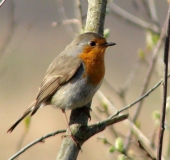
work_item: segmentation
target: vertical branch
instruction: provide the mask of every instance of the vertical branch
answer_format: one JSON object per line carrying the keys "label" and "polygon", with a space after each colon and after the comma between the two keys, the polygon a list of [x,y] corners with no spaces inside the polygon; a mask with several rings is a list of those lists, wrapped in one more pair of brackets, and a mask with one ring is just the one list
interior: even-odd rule
{"label": "vertical branch", "polygon": [[74,14],[78,16],[77,17],[80,22],[80,27],[79,25],[80,34],[83,28],[84,28],[83,25],[83,18],[82,11],[81,0],[76,0],[75,4],[76,3],[75,7],[76,5],[76,14]]}
{"label": "vertical branch", "polygon": [[88,5],[88,10],[87,14],[88,14],[86,22],[85,32],[93,32],[98,33],[102,35],[103,35],[104,26],[105,16],[106,10],[107,0],[88,0],[89,6]]}
{"label": "vertical branch", "polygon": [[[63,20],[67,20],[68,18],[64,7],[63,2],[62,0],[56,0],[56,1],[59,6],[59,12],[60,16]],[[66,31],[70,34],[74,35],[75,33],[75,32],[71,25],[66,25],[65,28],[66,26]]]}
{"label": "vertical branch", "polygon": [[15,30],[16,25],[15,20],[15,13],[14,15],[15,9],[15,5],[13,1],[10,1],[8,5],[8,15],[9,23],[7,27],[8,28],[8,32],[4,38],[3,36],[3,40],[0,45],[0,59],[3,55],[4,53],[5,55],[5,52],[9,44],[10,43]]}
{"label": "vertical branch", "polygon": [[158,19],[155,6],[155,0],[149,0],[148,3],[149,4],[151,19],[153,23],[154,21],[154,24],[158,25]]}
{"label": "vertical branch", "polygon": [[168,20],[166,32],[165,39],[164,57],[164,74],[163,91],[163,99],[162,106],[160,126],[159,134],[158,145],[157,160],[161,160],[162,153],[162,149],[164,133],[165,119],[166,111],[166,107],[167,91],[167,85],[168,77],[167,79],[168,71],[168,58],[169,50],[170,28],[170,6],[169,4],[168,16]]}
{"label": "vertical branch", "polygon": [[[163,26],[159,40],[157,43],[157,44],[153,52],[153,56],[149,67],[147,72],[146,77],[144,81],[143,87],[140,95],[141,96],[145,93],[149,84],[151,77],[153,73],[153,72],[156,62],[158,54],[158,52],[162,44],[164,37],[165,33],[165,29],[167,22],[168,21],[165,21],[164,26]],[[137,106],[135,111],[134,116],[132,119],[132,122],[135,122],[139,115],[144,101],[145,100],[141,101],[140,101]],[[129,144],[132,134],[132,130],[130,130],[130,132],[128,134],[124,148],[126,150],[128,149],[130,142]]]}
{"label": "vertical branch", "polygon": [[[101,34],[103,34],[103,30],[104,26],[105,15],[107,0],[88,0],[89,4],[88,9],[86,27],[86,32],[95,32]],[[69,122],[71,130],[73,135],[77,135],[77,134],[82,131],[81,126],[86,126],[88,122],[89,115],[90,115],[89,111],[90,111],[91,102],[88,104],[80,108],[75,109],[71,111],[70,122]],[[58,153],[56,160],[76,160],[79,152],[80,150],[80,148],[76,146],[71,137],[72,136],[66,136],[63,140],[62,144]],[[84,138],[87,136],[85,135],[81,135],[81,137],[82,138],[78,137],[76,139],[81,147],[83,143],[88,139]]]}

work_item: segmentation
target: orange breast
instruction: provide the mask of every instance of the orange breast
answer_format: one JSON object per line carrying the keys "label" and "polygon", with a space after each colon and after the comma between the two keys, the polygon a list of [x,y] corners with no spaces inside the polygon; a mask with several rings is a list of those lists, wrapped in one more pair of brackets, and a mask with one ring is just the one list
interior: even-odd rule
{"label": "orange breast", "polygon": [[78,56],[84,61],[85,68],[85,72],[83,76],[88,76],[89,83],[92,83],[94,85],[98,85],[101,81],[103,78],[105,73],[104,56],[105,48],[101,48],[97,47],[92,49],[90,47],[86,47],[81,55]]}

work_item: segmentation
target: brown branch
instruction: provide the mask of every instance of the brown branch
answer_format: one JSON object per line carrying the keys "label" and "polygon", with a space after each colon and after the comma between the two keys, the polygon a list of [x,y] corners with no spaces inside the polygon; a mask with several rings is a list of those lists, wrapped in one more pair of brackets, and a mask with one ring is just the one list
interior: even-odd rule
{"label": "brown branch", "polygon": [[[159,40],[157,43],[157,44],[153,52],[152,60],[151,61],[146,77],[144,81],[143,87],[140,95],[142,96],[146,91],[148,87],[153,71],[154,70],[157,58],[159,52],[158,52],[162,44],[165,33],[166,22],[165,22],[162,30],[161,33]],[[135,111],[134,117],[133,117],[132,121],[135,122],[138,117],[142,107],[144,101],[140,101],[140,103],[138,103],[138,105]],[[127,150],[127,147],[128,149],[130,142],[129,144],[132,134],[132,130],[130,130],[128,134],[127,139],[125,145],[125,150]]]}
{"label": "brown branch", "polygon": [[156,158],[153,158],[150,154],[144,147],[140,141],[138,140],[139,147],[144,151],[145,151],[145,152],[147,156],[148,157],[153,160],[156,160]]}
{"label": "brown branch", "polygon": [[42,137],[32,142],[23,148],[18,152],[7,160],[12,160],[19,156],[21,154],[34,145],[40,142],[41,142],[45,141],[43,140],[52,136],[56,136],[54,135],[65,132],[67,130],[59,130],[54,132],[53,132]]}
{"label": "brown branch", "polygon": [[165,126],[164,128],[165,124],[166,107],[167,92],[168,82],[167,76],[168,74],[168,64],[169,48],[170,32],[170,6],[169,4],[168,15],[168,19],[165,38],[164,56],[164,72],[163,89],[163,96],[162,107],[161,116],[160,125],[159,134],[158,145],[157,160],[161,160],[162,152],[163,141]]}
{"label": "brown branch", "polygon": [[110,117],[103,121],[98,122],[95,124],[89,126],[88,128],[88,132],[86,136],[87,140],[88,139],[94,135],[102,131],[107,127],[114,124],[122,121],[128,118],[128,114],[123,114],[125,115],[122,115],[118,117],[114,117],[114,118],[110,116]]}
{"label": "brown branch", "polygon": [[[86,110],[87,108],[83,107],[85,108],[79,108],[72,111],[71,120],[71,124],[73,124],[70,126],[72,134],[74,134],[74,135],[80,146],[82,146],[84,142],[94,135],[102,131],[108,126],[113,124],[124,120],[128,118],[128,114],[119,116],[120,117],[110,117],[105,120],[89,126],[85,125],[83,125],[85,121],[88,116],[82,112],[82,109]],[[70,136],[66,136],[64,139],[63,143],[60,149],[60,151],[57,157],[57,160],[66,159],[69,157],[69,160],[75,160],[80,150],[81,149],[77,147]],[[66,135],[69,133],[67,131]],[[72,115],[73,116],[75,117],[72,118]]]}
{"label": "brown branch", "polygon": [[[86,27],[85,32],[94,32],[103,35],[104,26],[106,7],[107,1],[105,0],[88,0],[89,5],[88,6],[88,11],[87,16]],[[90,103],[83,107],[73,110],[72,110],[70,118],[70,128],[72,133],[78,142],[81,147],[87,138],[86,135],[82,134],[85,132],[81,132],[82,130],[84,131],[84,126],[87,126],[89,115],[90,117],[89,110],[90,112],[91,101]],[[70,136],[68,136],[64,138],[64,139],[58,154],[57,156],[57,160],[68,159],[69,156],[69,160],[74,160],[76,159],[80,149],[81,148],[77,147]],[[69,130],[68,130],[66,134],[68,134]]]}
{"label": "brown branch", "polygon": [[[129,116],[127,115],[123,115],[119,117],[116,117],[118,114],[131,107],[139,101],[146,97],[147,96],[157,88],[161,83],[162,85],[162,80],[161,80],[151,89],[144,95],[142,97],[131,104],[125,107],[121,110],[119,110],[116,114],[112,115],[108,118],[105,120],[92,125],[90,125],[87,129],[85,126],[81,127],[80,126],[81,125],[76,125],[76,128],[80,127],[79,129],[81,128],[81,131],[84,132],[85,128],[88,132],[88,133],[85,139],[91,138],[89,137],[92,136],[97,133],[102,131],[103,130],[108,126],[121,121],[126,119]],[[10,160],[11,160],[17,157],[31,147],[36,144],[43,141],[48,138],[55,135],[61,133],[63,133],[67,130],[58,130],[60,131],[56,131],[42,137],[32,142],[26,146],[9,159]],[[79,109],[74,111],[78,120],[82,119],[83,121],[83,119],[82,115],[85,113],[82,113],[82,109],[81,108]],[[93,130],[92,131],[88,131],[89,128]],[[73,120],[71,123],[72,124],[74,124]],[[170,77],[170,74],[167,76]],[[72,125],[71,128],[73,128]],[[68,137],[69,139],[69,136]],[[74,145],[74,142],[73,143]],[[77,147],[76,148],[77,150]]]}
{"label": "brown branch", "polygon": [[[141,101],[148,96],[149,96],[150,92],[151,93],[162,84],[163,80],[160,80],[156,85],[144,94],[138,99],[132,103],[126,106],[120,110],[118,110],[116,114],[112,115],[115,116],[119,115],[121,112],[122,112],[130,108],[136,104]],[[168,74],[167,78],[169,78],[170,76],[170,74]]]}
{"label": "brown branch", "polygon": [[119,6],[112,2],[113,3],[109,3],[109,8],[110,8],[112,13],[114,12],[115,14],[131,23],[136,25],[137,26],[138,26],[147,30],[151,30],[152,32],[157,33],[158,33],[159,35],[160,31],[159,27],[153,24],[151,24],[133,15],[121,8]]}

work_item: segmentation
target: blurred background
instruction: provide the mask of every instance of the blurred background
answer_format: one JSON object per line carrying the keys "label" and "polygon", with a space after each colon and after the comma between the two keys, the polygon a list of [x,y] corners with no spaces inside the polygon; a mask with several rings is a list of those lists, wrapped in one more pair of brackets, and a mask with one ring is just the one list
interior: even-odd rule
{"label": "blurred background", "polygon": [[[67,19],[75,19],[77,12],[75,13],[76,1],[72,0],[69,1],[65,0],[28,0],[17,0],[13,1],[7,0],[0,9],[0,23],[1,21],[0,40],[0,117],[1,121],[0,125],[1,129],[0,136],[0,159],[7,159],[13,155],[16,151],[21,138],[25,131],[24,123],[22,123],[10,134],[5,133],[11,125],[25,110],[34,99],[36,95],[39,86],[43,78],[47,68],[52,61],[72,40],[78,33],[77,22],[63,25],[62,22]],[[152,56],[152,50],[148,50],[146,42],[148,37],[146,29],[130,22],[118,14],[114,12],[113,5],[121,7],[129,13],[149,23],[149,19],[146,18],[145,12],[142,4],[140,5],[133,0],[126,1],[122,0],[114,0],[114,2],[108,1],[107,15],[105,21],[105,29],[110,29],[108,40],[116,43],[117,45],[108,49],[105,57],[106,69],[106,73],[105,77],[106,81],[101,88],[102,93],[114,104],[115,108],[109,108],[109,113],[113,114],[116,109],[120,109],[126,105],[131,103],[140,97],[141,89],[147,73],[150,60]],[[30,129],[23,142],[22,147],[36,139],[56,130],[65,129],[67,125],[66,121],[60,110],[48,106],[41,109],[32,117]],[[114,145],[114,140],[109,128],[104,131],[94,136],[85,143],[82,148],[83,152],[79,154],[78,159],[84,160],[89,159],[98,160],[111,159],[115,156],[108,151],[109,146],[103,144],[97,137],[107,137]],[[62,142],[61,134],[56,136],[46,139],[44,143],[40,143],[32,147],[19,157],[20,160],[24,160],[37,159],[35,160],[55,159]],[[152,113],[155,109],[159,110],[161,102],[161,93],[159,88],[145,100],[139,118],[140,128],[147,138],[151,138],[151,134],[155,127],[152,117]],[[158,21],[161,29],[165,21],[168,9],[168,5],[166,1],[155,1]],[[100,113],[98,108],[101,100],[96,94],[92,106],[92,119],[90,125],[98,121],[100,116],[100,120],[104,120],[108,115]],[[122,122],[115,125],[114,128],[125,138],[129,130],[129,126],[126,123]],[[156,84],[160,80],[161,76],[157,73],[161,67],[157,65],[155,69],[156,74],[151,79],[148,89]],[[130,78],[130,84],[124,101],[122,101],[115,91],[121,91],[123,87],[128,84]],[[82,1],[83,21],[85,25],[88,4],[87,1]],[[145,54],[144,62],[138,63],[140,58],[139,55],[140,51],[147,51]],[[130,118],[134,116],[135,106],[124,113],[130,113]],[[140,154],[135,159],[144,159]],[[133,72],[137,66],[135,76]],[[68,116],[71,111],[67,111]],[[160,52],[160,57],[162,56],[162,52]]]}

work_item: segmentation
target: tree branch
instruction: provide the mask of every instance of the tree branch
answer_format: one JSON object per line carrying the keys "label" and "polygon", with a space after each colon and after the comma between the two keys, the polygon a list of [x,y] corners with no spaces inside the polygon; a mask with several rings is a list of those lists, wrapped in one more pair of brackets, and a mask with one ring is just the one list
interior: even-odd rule
{"label": "tree branch", "polygon": [[168,73],[168,64],[169,48],[170,32],[170,6],[169,4],[168,15],[168,19],[165,38],[164,56],[164,72],[163,89],[163,100],[162,105],[161,118],[160,122],[161,122],[159,131],[158,148],[157,156],[157,160],[161,160],[162,152],[163,139],[164,135],[165,125],[166,106],[167,92],[168,81],[167,77]]}
{"label": "tree branch", "polygon": [[[141,97],[146,91],[148,87],[151,77],[152,74],[156,63],[157,57],[159,52],[158,52],[162,44],[164,38],[165,32],[166,22],[165,22],[162,30],[161,33],[159,40],[157,43],[157,44],[153,52],[153,54],[152,59],[147,72],[146,77],[143,84],[143,89],[142,87],[141,94],[140,93]],[[140,101],[140,103],[138,103],[138,105],[135,111],[134,116],[132,120],[134,123],[138,117],[142,107],[142,105],[144,101]],[[127,150],[127,147],[128,149],[130,143],[129,142],[131,138],[132,133],[131,129],[128,134],[128,137],[125,144],[125,150]]]}
{"label": "tree branch", "polygon": [[88,0],[89,6],[88,4],[88,9],[87,16],[85,32],[93,32],[98,33],[102,35],[103,35],[104,25],[105,20],[105,16],[106,10],[107,0]]}
{"label": "tree branch", "polygon": [[141,142],[138,140],[139,147],[146,153],[147,157],[153,160],[156,160],[156,158],[152,157],[149,152],[145,149]]}
{"label": "tree branch", "polygon": [[0,5],[0,7],[4,4],[6,0],[1,0]]}
{"label": "tree branch", "polygon": [[48,134],[47,135],[40,138],[32,142],[26,146],[14,155],[7,160],[13,160],[28,149],[34,145],[40,142],[41,142],[45,141],[43,140],[52,136],[56,136],[54,135],[65,132],[67,130],[59,130],[52,133]]}
{"label": "tree branch", "polygon": [[[144,94],[138,99],[132,103],[128,105],[121,109],[122,110],[117,111],[117,113],[112,116],[117,116],[118,115],[122,112],[130,108],[134,105],[136,104],[145,98],[152,92],[157,88],[163,83],[163,80],[160,80],[156,85]],[[170,76],[170,74],[168,74],[167,78],[169,78]]]}
{"label": "tree branch", "polygon": [[133,15],[129,13],[123,9],[119,7],[119,6],[112,2],[113,3],[109,3],[109,7],[111,10],[113,12],[119,16],[138,26],[145,29],[150,30],[155,33],[159,34],[160,33],[160,29],[155,24],[151,24]]}
{"label": "tree branch", "polygon": [[[88,0],[89,5],[88,6],[88,10],[86,23],[86,27],[85,32],[94,32],[103,35],[104,25],[106,8],[107,0]],[[70,128],[73,135],[76,139],[81,147],[83,143],[84,143],[86,139],[84,134],[83,133],[85,132],[81,132],[82,128],[84,128],[84,126],[87,126],[88,120],[89,116],[90,118],[90,112],[89,114],[91,103],[90,101],[90,103],[83,107],[73,110],[72,110],[70,118]],[[81,148],[77,147],[73,141],[71,136],[66,136],[63,140],[61,147],[57,156],[57,160],[74,160],[76,159],[80,149]],[[69,134],[69,130],[68,129],[66,134]]]}
{"label": "tree branch", "polygon": [[123,114],[125,115],[122,115],[118,117],[114,117],[110,116],[110,117],[103,121],[98,122],[95,124],[91,125],[87,128],[88,130],[87,135],[86,133],[86,138],[88,139],[94,135],[102,131],[107,127],[114,124],[122,121],[128,118],[128,114]]}

